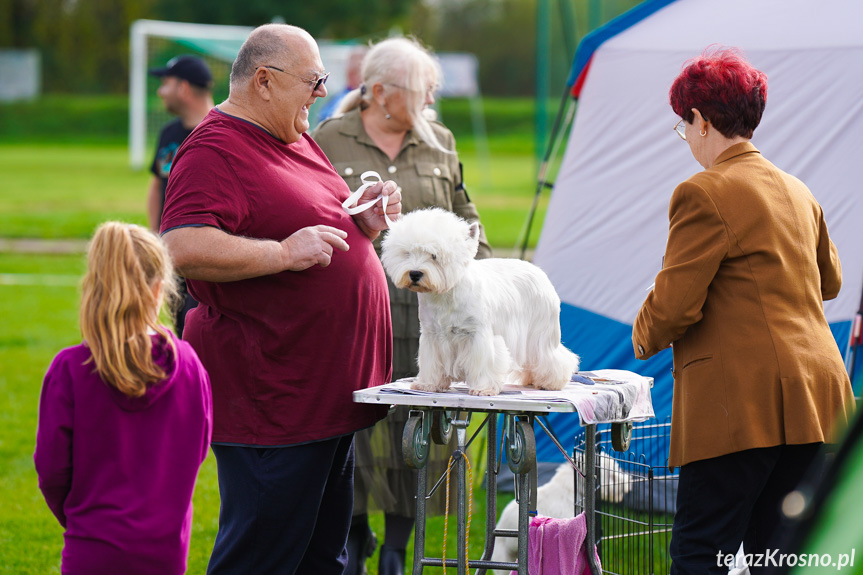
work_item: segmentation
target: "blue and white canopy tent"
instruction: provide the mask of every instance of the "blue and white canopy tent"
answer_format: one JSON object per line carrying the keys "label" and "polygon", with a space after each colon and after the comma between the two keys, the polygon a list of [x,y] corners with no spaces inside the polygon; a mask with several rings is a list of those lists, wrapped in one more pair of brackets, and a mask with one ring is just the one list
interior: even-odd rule
{"label": "blue and white canopy tent", "polygon": [[[645,362],[634,359],[631,342],[632,322],[661,264],[668,229],[668,202],[675,185],[701,169],[672,128],[679,119],[668,104],[668,89],[686,61],[713,44],[737,47],[768,77],[767,108],[752,141],[769,160],[806,183],[822,206],[843,266],[844,284],[838,299],[825,303],[825,311],[841,351],[851,360],[849,336],[863,293],[863,192],[858,168],[863,161],[863,1],[848,0],[648,0],[585,37],[578,48],[569,81],[577,109],[533,261],[548,273],[563,301],[561,319],[564,343],[582,357],[582,369],[618,368],[654,377],[653,399],[657,418],[662,420],[671,413],[671,351],[665,351]],[[555,445],[538,433],[537,451],[540,461],[563,461]],[[576,421],[559,417],[551,421],[559,438],[571,437],[579,431]],[[662,464],[667,453],[647,454],[652,464]]]}

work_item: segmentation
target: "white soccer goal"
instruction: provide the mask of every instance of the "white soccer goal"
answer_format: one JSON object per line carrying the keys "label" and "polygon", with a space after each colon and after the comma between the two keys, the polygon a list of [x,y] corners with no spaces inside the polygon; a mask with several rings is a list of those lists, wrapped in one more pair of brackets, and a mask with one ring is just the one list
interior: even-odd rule
{"label": "white soccer goal", "polygon": [[[138,20],[133,23],[130,34],[130,121],[129,138],[130,164],[136,169],[147,166],[160,129],[170,118],[156,94],[160,79],[148,76],[148,69],[165,65],[169,59],[182,54],[193,54],[205,60],[213,73],[214,81],[213,95],[216,105],[228,97],[230,68],[242,44],[253,29],[252,27],[196,24],[148,20]],[[344,86],[348,59],[352,48],[352,42],[327,41],[318,41],[321,56],[327,69],[331,74],[327,87],[331,94],[338,94]],[[322,98],[312,110],[312,122],[324,103]]]}
{"label": "white soccer goal", "polygon": [[182,54],[193,54],[205,60],[213,73],[214,81],[214,102],[219,103],[227,97],[230,68],[241,46],[253,28],[249,27],[183,23],[148,20],[138,20],[133,23],[130,32],[130,87],[129,150],[131,166],[137,169],[146,166],[153,151],[152,146],[161,126],[170,119],[156,93],[160,79],[148,76],[148,69],[165,65],[169,59]]}
{"label": "white soccer goal", "polygon": [[[192,54],[205,59],[214,77],[213,97],[217,105],[228,97],[230,68],[242,44],[253,29],[252,27],[198,24],[149,20],[138,20],[133,23],[130,32],[130,104],[129,145],[130,163],[133,168],[139,169],[148,165],[154,151],[155,140],[162,126],[171,119],[156,93],[160,80],[147,74],[148,69],[165,66],[168,60],[182,54]],[[478,79],[478,63],[475,55],[460,53],[442,53],[438,55],[444,75],[441,97],[462,97],[470,99],[473,132],[476,137],[483,177],[489,177],[489,157]],[[330,76],[326,86],[330,94],[339,94],[345,85],[347,64],[354,42],[319,40],[318,45],[323,62]],[[320,99],[310,112],[313,127],[318,113],[327,100]]]}

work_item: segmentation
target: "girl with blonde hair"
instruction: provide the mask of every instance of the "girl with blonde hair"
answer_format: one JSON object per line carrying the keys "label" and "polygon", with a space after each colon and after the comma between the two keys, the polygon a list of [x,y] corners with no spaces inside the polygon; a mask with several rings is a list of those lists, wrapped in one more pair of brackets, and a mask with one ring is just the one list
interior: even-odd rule
{"label": "girl with blonde hair", "polygon": [[65,574],[185,574],[191,528],[193,487],[211,440],[212,412],[209,378],[191,347],[158,322],[160,308],[176,294],[172,264],[164,246],[154,234],[137,225],[109,222],[99,227],[89,246],[87,271],[83,280],[80,326],[85,341],[56,355],[45,377],[40,400],[35,462],[39,486],[51,511],[65,529],[61,571]]}

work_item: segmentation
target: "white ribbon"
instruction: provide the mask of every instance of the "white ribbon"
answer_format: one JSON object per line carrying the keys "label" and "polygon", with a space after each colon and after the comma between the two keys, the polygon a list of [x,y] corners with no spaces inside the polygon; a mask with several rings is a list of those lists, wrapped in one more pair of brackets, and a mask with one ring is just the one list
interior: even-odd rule
{"label": "white ribbon", "polygon": [[378,197],[363,204],[349,207],[358,202],[365,190],[383,181],[380,175],[374,171],[367,171],[361,174],[362,185],[345,200],[341,205],[348,215],[354,215],[363,212],[370,208],[379,201],[382,201],[384,217],[389,228],[393,223],[387,215],[386,210],[388,203],[388,197],[381,193]]}

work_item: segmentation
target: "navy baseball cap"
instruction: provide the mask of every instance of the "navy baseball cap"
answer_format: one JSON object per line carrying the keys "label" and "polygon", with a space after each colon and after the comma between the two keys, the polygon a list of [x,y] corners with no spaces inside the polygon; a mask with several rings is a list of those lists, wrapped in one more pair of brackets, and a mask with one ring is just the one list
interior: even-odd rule
{"label": "navy baseball cap", "polygon": [[153,76],[160,77],[170,76],[179,78],[201,87],[210,87],[213,81],[211,73],[205,62],[200,58],[188,55],[183,55],[170,59],[165,67],[149,69],[149,74]]}

